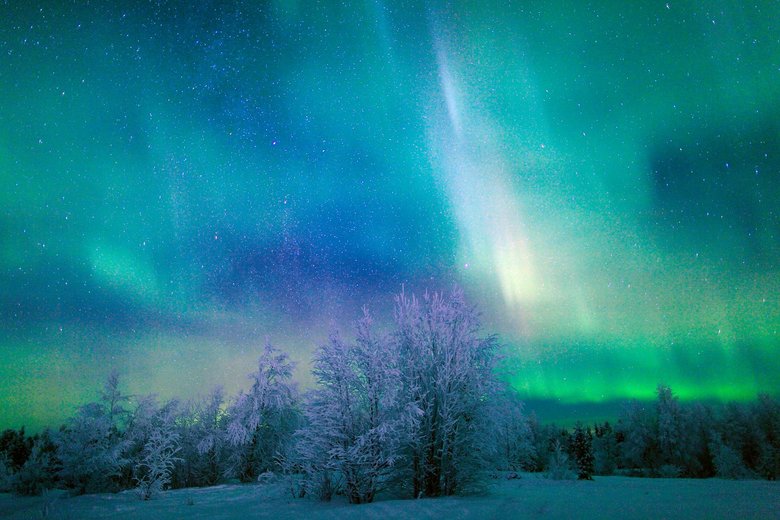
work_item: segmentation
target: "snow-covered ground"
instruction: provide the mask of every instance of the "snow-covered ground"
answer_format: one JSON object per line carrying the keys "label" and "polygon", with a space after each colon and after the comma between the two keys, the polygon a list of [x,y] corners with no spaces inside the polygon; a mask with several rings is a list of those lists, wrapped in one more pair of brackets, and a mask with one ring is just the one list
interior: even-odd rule
{"label": "snow-covered ground", "polygon": [[491,518],[514,519],[530,518],[711,519],[780,519],[780,482],[719,480],[653,479],[618,477],[598,477],[593,482],[552,481],[532,475],[525,475],[520,480],[496,480],[489,494],[477,497],[455,497],[415,500],[383,500],[367,505],[349,505],[340,497],[329,503],[291,498],[283,483],[256,485],[226,485],[207,488],[167,491],[158,499],[142,502],[131,492],[68,498],[63,492],[55,492],[44,497],[22,498],[0,493],[0,518],[19,519],[49,518],[56,519],[187,519],[304,518],[308,520],[322,519],[405,518]]}

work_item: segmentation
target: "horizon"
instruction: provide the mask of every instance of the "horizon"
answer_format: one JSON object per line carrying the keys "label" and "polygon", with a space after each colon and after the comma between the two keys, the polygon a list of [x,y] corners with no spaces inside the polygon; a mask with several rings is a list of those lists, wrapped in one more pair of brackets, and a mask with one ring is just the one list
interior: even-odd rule
{"label": "horizon", "polygon": [[[568,402],[560,400],[532,398],[513,388],[523,400],[523,412],[526,418],[535,417],[540,425],[554,425],[558,427],[572,429],[577,422],[589,427],[606,422],[616,425],[625,406],[633,402],[652,406],[657,403],[657,389],[664,384],[659,382],[642,396],[601,401],[586,401]],[[68,419],[74,415],[80,406],[98,401],[105,378],[96,382],[90,396],[86,396],[85,401],[73,404],[60,410],[61,421],[57,422],[25,423],[13,425],[0,424],[0,432],[8,429],[17,430],[23,429],[27,434],[32,435],[48,430],[55,431],[66,424]],[[173,400],[184,402],[205,398],[213,388],[207,389],[194,395],[161,395],[149,388],[136,392],[127,391],[122,373],[118,373],[120,388],[132,403],[147,396],[154,395],[160,404]],[[700,399],[682,399],[672,386],[673,394],[683,406],[695,403],[705,405],[717,410],[731,404],[743,404],[756,401],[761,394],[736,400]],[[229,390],[229,385],[219,385],[226,393],[225,407],[229,406],[237,395],[248,390],[249,374],[253,367],[248,367],[246,376],[234,390]],[[317,387],[310,382],[300,390],[304,393]],[[299,376],[301,367],[295,365],[295,374]],[[780,398],[777,394],[766,394],[775,399]],[[294,380],[296,384],[300,383],[296,376]],[[259,347],[258,353],[263,350]]]}
{"label": "horizon", "polygon": [[483,333],[496,333],[507,347],[512,384],[528,403],[559,403],[559,422],[646,395],[650,401],[658,384],[669,385],[683,401],[747,401],[762,393],[780,396],[780,210],[780,44],[772,21],[780,18],[779,2],[709,7],[690,2],[534,2],[514,8],[497,2],[365,2],[355,6],[276,0],[263,4],[236,0],[218,4],[62,5],[58,2],[10,2],[0,10],[0,429],[61,423],[81,404],[91,400],[112,368],[121,372],[128,392],[191,397],[222,383],[230,395],[242,387],[267,337],[299,364],[295,377],[308,386],[310,353],[334,329],[349,334],[363,304],[386,326],[395,294],[403,287],[418,294],[459,286],[482,314]]}

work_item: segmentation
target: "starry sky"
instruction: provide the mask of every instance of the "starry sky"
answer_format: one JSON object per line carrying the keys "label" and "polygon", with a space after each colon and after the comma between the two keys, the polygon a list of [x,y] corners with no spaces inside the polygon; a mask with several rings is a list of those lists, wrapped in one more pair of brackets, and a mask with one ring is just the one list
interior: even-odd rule
{"label": "starry sky", "polygon": [[94,2],[6,0],[0,3],[0,427],[58,425],[82,402],[92,399],[111,368],[119,369],[129,392],[189,397],[222,383],[230,393],[241,388],[266,339],[291,352],[301,384],[308,385],[310,352],[334,329],[346,331],[364,303],[387,322],[394,292],[463,288],[506,347],[503,373],[544,420],[608,416],[622,400],[652,398],[657,383],[669,384],[682,399],[743,400],[780,392],[780,82],[779,2],[530,0],[525,2],[309,1]]}

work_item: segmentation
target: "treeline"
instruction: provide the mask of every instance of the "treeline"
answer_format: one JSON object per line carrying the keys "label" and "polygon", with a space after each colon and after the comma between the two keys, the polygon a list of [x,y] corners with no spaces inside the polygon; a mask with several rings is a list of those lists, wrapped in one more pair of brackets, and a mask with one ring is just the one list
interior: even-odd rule
{"label": "treeline", "polygon": [[738,479],[747,478],[776,480],[780,474],[780,403],[767,395],[760,395],[756,401],[748,403],[731,403],[716,407],[699,402],[680,403],[668,386],[659,386],[655,402],[634,401],[626,404],[615,424],[607,422],[585,427],[580,422],[572,429],[559,428],[554,425],[540,425],[532,413],[528,421],[534,455],[521,464],[521,469],[529,471],[546,471],[561,478],[589,478],[593,475],[622,475],[652,477],[721,478]]}
{"label": "treeline", "polygon": [[31,495],[53,487],[67,488],[76,494],[135,489],[141,499],[151,499],[163,489],[212,485],[233,479],[248,482],[285,478],[291,494],[327,500],[339,493],[353,503],[371,502],[379,492],[410,497],[450,495],[478,490],[501,471],[511,475],[521,471],[545,472],[551,478],[588,478],[616,473],[655,476],[777,478],[780,468],[780,405],[764,395],[756,403],[728,405],[718,410],[699,403],[681,405],[668,388],[660,386],[655,404],[631,403],[616,422],[568,429],[539,424],[534,415],[525,416],[520,398],[496,377],[498,346],[495,336],[482,334],[478,314],[457,290],[448,295],[428,293],[419,299],[401,293],[395,297],[393,325],[388,333],[380,333],[366,309],[356,323],[351,340],[334,334],[315,351],[313,365],[316,388],[301,396],[292,377],[293,366],[287,355],[268,343],[249,378],[250,388],[229,399],[219,388],[200,400],[159,402],[152,396],[125,395],[115,372],[107,379],[97,401],[83,406],[60,429],[29,436],[22,430],[7,430],[0,435],[0,489]]}
{"label": "treeline", "polygon": [[[380,490],[390,490],[400,496],[444,496],[478,488],[496,460],[495,432],[502,417],[521,417],[519,400],[510,402],[505,387],[495,377],[498,345],[495,336],[482,336],[477,312],[456,290],[449,294],[426,294],[420,299],[402,293],[395,297],[393,326],[387,334],[379,333],[366,309],[355,325],[354,336],[350,341],[334,333],[315,353],[313,367],[317,388],[301,396],[292,377],[293,367],[287,355],[268,343],[260,358],[249,389],[228,400],[219,388],[201,400],[158,403],[154,396],[140,397],[123,394],[117,374],[110,375],[97,401],[85,405],[57,431],[46,431],[31,438],[20,432],[6,431],[0,451],[3,487],[21,494],[34,494],[52,486],[67,488],[78,494],[136,489],[140,497],[148,500],[164,488],[211,485],[230,478],[250,482],[287,474],[292,494],[329,500],[334,494],[345,494],[352,503],[371,502]],[[514,436],[510,425],[500,429]]]}

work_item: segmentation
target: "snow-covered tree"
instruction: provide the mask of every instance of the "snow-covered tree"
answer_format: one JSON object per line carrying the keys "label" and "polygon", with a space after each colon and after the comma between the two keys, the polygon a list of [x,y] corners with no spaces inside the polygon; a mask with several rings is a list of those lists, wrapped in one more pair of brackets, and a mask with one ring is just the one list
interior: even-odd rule
{"label": "snow-covered tree", "polygon": [[224,475],[226,467],[226,436],[225,413],[223,409],[224,393],[221,387],[217,387],[204,397],[185,401],[179,407],[175,421],[175,431],[179,436],[180,451],[171,478],[171,488],[215,485]]}
{"label": "snow-covered tree", "polygon": [[115,428],[104,408],[97,403],[91,403],[81,407],[75,416],[68,421],[65,428],[56,436],[57,454],[63,465],[59,475],[65,486],[79,493],[91,493],[109,491],[115,488],[115,480],[119,477],[126,462],[125,456],[126,444],[116,433]]}
{"label": "snow-covered tree", "polygon": [[0,436],[0,458],[5,459],[8,469],[12,472],[18,471],[30,456],[34,440],[31,436],[27,435],[24,426],[18,430],[10,429],[4,430]]}
{"label": "snow-covered tree", "polygon": [[741,403],[729,403],[725,407],[718,425],[717,432],[723,444],[738,453],[746,468],[755,471],[759,464],[761,453],[762,435],[756,421],[756,417],[754,408]]}
{"label": "snow-covered tree", "polygon": [[217,387],[202,401],[197,404],[193,411],[191,424],[188,433],[188,458],[191,462],[192,481],[196,485],[215,485],[225,473],[225,456],[226,438],[225,415],[223,408],[224,400],[224,392],[221,387]]}
{"label": "snow-covered tree", "polygon": [[765,478],[771,480],[777,480],[780,476],[780,402],[766,394],[761,394],[758,398],[755,408],[755,419],[757,427],[761,434],[758,463],[756,468],[757,472]]}
{"label": "snow-covered tree", "polygon": [[659,463],[663,466],[674,467],[678,473],[682,470],[682,463],[684,444],[684,435],[683,414],[677,398],[673,393],[670,387],[663,385],[658,385],[657,390],[656,412]]}
{"label": "snow-covered tree", "polygon": [[595,475],[612,475],[617,467],[619,454],[617,441],[615,432],[609,422],[604,423],[596,425],[594,429],[594,437],[592,443],[594,459],[593,467]]}
{"label": "snow-covered tree", "polygon": [[680,449],[682,459],[683,476],[697,478],[706,478],[714,476],[716,471],[713,462],[713,455],[711,451],[713,432],[716,422],[711,408],[703,403],[691,403],[688,407],[683,409],[683,443]]}
{"label": "snow-covered tree", "polygon": [[298,390],[292,379],[293,364],[287,355],[267,343],[258,363],[258,370],[249,376],[252,381],[252,385],[248,392],[239,394],[234,403],[228,408],[226,440],[231,446],[231,452],[228,473],[246,482],[253,481],[262,473],[279,469],[278,455],[285,451],[297,426],[298,412]]}
{"label": "snow-covered tree", "polygon": [[533,470],[536,453],[532,433],[529,422],[524,413],[523,404],[517,393],[510,389],[506,390],[496,395],[491,402],[492,407],[495,441],[497,448],[497,468],[508,470]]}
{"label": "snow-covered tree", "polygon": [[348,359],[349,347],[336,334],[332,334],[327,343],[318,348],[314,355],[314,367],[313,372],[318,388],[308,393],[304,410],[305,426],[295,433],[298,440],[296,459],[303,470],[305,478],[305,492],[323,501],[329,501],[341,485],[341,467],[344,463],[345,456],[355,442],[358,431],[356,412],[357,404],[352,402],[358,398],[354,394],[354,376]]}
{"label": "snow-covered tree", "polygon": [[421,301],[402,292],[396,297],[394,338],[398,352],[401,381],[401,405],[404,412],[402,436],[404,463],[399,466],[399,474],[408,482],[414,497],[448,495],[465,491],[480,482],[495,451],[494,439],[490,432],[490,402],[497,390],[494,368],[496,360],[497,341],[495,336],[481,337],[478,315],[474,308],[466,304],[461,290],[454,290],[451,295],[425,293]]}
{"label": "snow-covered tree", "polygon": [[132,412],[128,414],[124,437],[127,461],[120,482],[123,488],[137,487],[139,475],[147,470],[139,468],[147,455],[147,446],[156,429],[169,429],[176,439],[177,452],[168,484],[172,488],[213,485],[223,477],[226,465],[226,430],[222,405],[224,400],[222,388],[218,387],[204,398],[182,402],[175,399],[159,406],[155,395],[140,396],[135,398]]}
{"label": "snow-covered tree", "polygon": [[531,438],[533,445],[533,453],[530,467],[526,468],[531,471],[541,472],[546,469],[554,443],[554,439],[557,435],[558,429],[554,424],[548,424],[544,425],[540,424],[535,412],[532,411],[528,416],[528,422]]}
{"label": "snow-covered tree", "polygon": [[65,427],[56,437],[57,455],[62,465],[59,475],[65,485],[80,493],[102,492],[116,489],[124,466],[127,462],[125,455],[128,446],[121,430],[128,411],[123,405],[128,399],[119,391],[119,380],[116,372],[112,372],[105,383],[99,402],[90,403],[80,407],[75,416],[68,421]]}
{"label": "snow-covered tree", "polygon": [[632,401],[625,406],[618,421],[616,430],[622,441],[619,445],[623,467],[639,471],[648,469],[652,472],[659,468],[658,443],[656,433],[654,413],[638,401]]}
{"label": "snow-covered tree", "polygon": [[13,492],[19,495],[38,495],[48,489],[54,487],[58,465],[56,454],[56,446],[53,444],[49,430],[45,430],[41,433],[36,435],[32,439],[32,447],[29,455],[17,472],[9,476],[7,484]]}
{"label": "snow-covered tree", "polygon": [[165,407],[154,416],[152,424],[144,443],[140,459],[133,469],[138,495],[143,500],[148,500],[154,498],[170,484],[172,473],[176,462],[180,460],[176,455],[180,451],[179,440],[180,436],[175,429],[175,404]]}
{"label": "snow-covered tree", "polygon": [[118,371],[112,370],[105,382],[102,390],[100,394],[100,401],[110,422],[118,432],[123,430],[126,425],[126,421],[129,415],[129,411],[127,405],[130,399],[130,396],[123,394],[120,389]]}
{"label": "snow-covered tree", "polygon": [[328,499],[337,485],[333,478],[340,475],[346,495],[351,503],[371,502],[382,484],[394,461],[397,443],[395,411],[398,382],[395,355],[390,343],[374,334],[371,315],[364,308],[362,318],[357,322],[356,341],[349,345],[336,334],[315,353],[314,374],[319,386],[310,394],[306,411],[307,425],[299,431],[299,454],[311,492],[323,499]]}
{"label": "snow-covered tree", "polygon": [[396,457],[397,443],[396,420],[395,415],[397,403],[398,375],[396,354],[391,343],[387,339],[378,337],[373,328],[373,319],[365,307],[362,315],[356,326],[356,340],[349,350],[348,358],[353,376],[357,433],[354,443],[346,453],[345,464],[342,470],[347,477],[346,488],[351,501],[356,503],[372,501],[383,482]]}
{"label": "snow-covered tree", "polygon": [[724,443],[722,439],[718,436],[712,443],[710,450],[713,455],[713,461],[717,476],[721,478],[732,479],[739,479],[749,477],[751,473],[745,466],[739,453],[729,446]]}
{"label": "snow-covered tree", "polygon": [[124,455],[127,462],[124,466],[120,480],[122,487],[129,488],[136,486],[135,469],[142,461],[144,447],[154,427],[155,417],[160,411],[155,394],[133,397],[132,410],[128,413],[127,426],[123,436],[124,446]]}

